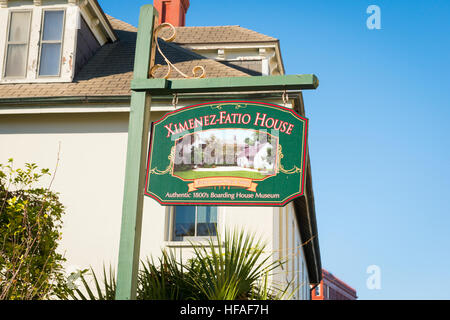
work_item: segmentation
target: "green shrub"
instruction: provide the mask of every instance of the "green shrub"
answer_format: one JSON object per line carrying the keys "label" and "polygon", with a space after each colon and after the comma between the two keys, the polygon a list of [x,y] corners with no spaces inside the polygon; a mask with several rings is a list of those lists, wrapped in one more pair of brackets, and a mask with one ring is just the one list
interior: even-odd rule
{"label": "green shrub", "polygon": [[48,189],[35,186],[43,176],[50,176],[49,169],[40,169],[34,164],[26,164],[24,168],[14,169],[13,160],[9,159],[6,165],[0,165],[0,300],[28,300],[49,299],[59,291],[64,275],[62,264],[65,260],[63,256],[56,251],[61,235],[61,220],[64,209],[63,205],[59,202],[59,196]]}

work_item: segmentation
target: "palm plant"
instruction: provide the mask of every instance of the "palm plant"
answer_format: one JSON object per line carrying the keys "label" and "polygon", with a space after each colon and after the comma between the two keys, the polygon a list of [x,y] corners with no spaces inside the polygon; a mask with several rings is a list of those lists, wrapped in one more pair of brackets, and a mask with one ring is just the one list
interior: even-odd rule
{"label": "palm plant", "polygon": [[138,278],[137,299],[142,300],[188,300],[195,299],[197,290],[189,280],[189,278],[183,267],[183,261],[177,261],[173,251],[163,249],[162,254],[157,263],[154,262],[153,257],[150,261],[147,257],[146,261],[141,263],[142,266]]}
{"label": "palm plant", "polygon": [[[290,286],[289,284],[280,289],[269,284],[269,278],[272,271],[285,262],[278,260],[273,260],[271,255],[264,255],[266,246],[263,242],[252,234],[247,234],[243,230],[231,232],[226,231],[222,241],[210,238],[207,243],[199,244],[192,243],[195,256],[186,263],[177,260],[172,250],[163,250],[161,256],[156,262],[152,259],[147,259],[141,263],[138,279],[137,300],[264,300],[281,299],[287,296]],[[103,285],[101,285],[96,275],[92,272],[95,287],[93,291],[83,273],[81,279],[85,293],[78,289],[68,289],[71,299],[111,300],[115,299],[116,281],[111,267],[108,275],[104,267],[103,272]],[[217,238],[221,239],[220,233]]]}
{"label": "palm plant", "polygon": [[226,231],[224,235],[224,241],[218,241],[216,244],[212,238],[208,239],[208,245],[192,245],[195,253],[195,258],[188,269],[191,280],[201,292],[200,299],[207,300],[235,300],[260,299],[264,297],[269,299],[273,297],[269,292],[269,286],[265,286],[265,291],[260,287],[261,279],[267,279],[271,271],[272,271],[283,263],[279,260],[271,261],[272,255],[263,256],[266,246],[260,239],[256,239],[255,234],[246,234],[243,230],[239,231],[235,230],[234,232]]}

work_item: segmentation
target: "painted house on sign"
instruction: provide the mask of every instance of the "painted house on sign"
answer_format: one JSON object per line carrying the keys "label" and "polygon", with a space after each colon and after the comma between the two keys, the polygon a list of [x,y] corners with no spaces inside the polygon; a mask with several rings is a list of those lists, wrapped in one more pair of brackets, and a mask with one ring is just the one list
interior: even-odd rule
{"label": "painted house on sign", "polygon": [[238,166],[245,168],[249,168],[259,170],[272,171],[274,170],[275,156],[275,151],[272,145],[268,142],[262,143],[256,142],[255,145],[249,145],[245,146],[244,150],[239,154],[237,158],[237,162]]}
{"label": "painted house on sign", "polygon": [[[60,198],[66,209],[60,249],[67,259],[67,272],[92,266],[96,270],[101,270],[103,264],[117,265],[120,233],[131,89],[137,30],[134,26],[105,14],[96,0],[0,0],[0,89],[0,164],[13,157],[17,167],[27,162],[37,163],[40,167],[54,168],[58,157],[59,165],[52,188],[60,194]],[[241,226],[264,237],[274,255],[273,259],[288,258],[288,263],[274,274],[270,280],[280,283],[293,282],[296,289],[293,299],[311,299],[310,285],[319,283],[322,275],[309,156],[306,158],[304,194],[282,208],[266,207],[197,207],[175,206],[163,207],[151,198],[145,198],[144,205],[141,257],[158,256],[163,248],[171,248],[185,259],[192,253],[189,240],[202,241],[213,226],[219,230]],[[248,77],[260,75],[284,75],[279,40],[240,26],[221,26],[201,27],[185,26],[186,14],[189,7],[189,0],[155,0],[154,6],[160,11],[160,22],[169,21],[176,27],[176,39],[171,43],[159,40],[161,49],[177,68],[188,74],[198,64],[205,69],[207,77]],[[166,113],[182,107],[220,99],[240,100],[242,93],[228,92],[217,96],[178,95],[178,103],[174,105],[172,96],[152,96],[151,122],[159,121]],[[275,153],[270,143],[239,143],[241,152],[236,154],[235,165],[250,169],[271,170]],[[246,99],[285,106],[305,117],[302,92],[289,92],[289,101],[283,101],[280,92],[248,93]],[[163,67],[156,71],[156,78],[166,74]],[[163,58],[157,53],[156,63],[165,64]],[[171,72],[170,78],[182,77],[177,73]]]}

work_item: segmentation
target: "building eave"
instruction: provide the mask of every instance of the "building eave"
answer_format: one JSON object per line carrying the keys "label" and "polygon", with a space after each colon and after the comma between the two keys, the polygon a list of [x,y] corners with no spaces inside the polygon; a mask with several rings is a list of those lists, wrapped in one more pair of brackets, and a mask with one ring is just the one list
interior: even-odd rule
{"label": "building eave", "polygon": [[281,74],[284,75],[285,73],[285,69],[283,60],[281,52],[280,42],[279,39],[276,43],[276,52],[278,63],[281,68]]}
{"label": "building eave", "polygon": [[111,40],[113,42],[117,41],[119,38],[113,28],[109,20],[97,0],[91,0],[92,2],[92,6],[102,23],[103,27],[107,33]]}
{"label": "building eave", "polygon": [[[313,198],[311,194],[313,192],[307,193],[308,189],[303,196],[294,200],[293,204],[300,231],[308,272],[310,284],[314,285],[319,283],[322,279],[321,266],[321,261],[318,237],[317,225]],[[311,179],[309,170],[308,169],[307,180]]]}
{"label": "building eave", "polygon": [[[294,200],[293,205],[300,232],[309,278],[311,286],[319,284],[322,279],[322,268],[316,216],[314,197],[314,193],[312,185],[312,180],[311,165],[308,147],[307,159],[307,163],[304,195]],[[294,110],[303,116],[305,116],[304,110],[303,97],[301,92],[294,99]]]}

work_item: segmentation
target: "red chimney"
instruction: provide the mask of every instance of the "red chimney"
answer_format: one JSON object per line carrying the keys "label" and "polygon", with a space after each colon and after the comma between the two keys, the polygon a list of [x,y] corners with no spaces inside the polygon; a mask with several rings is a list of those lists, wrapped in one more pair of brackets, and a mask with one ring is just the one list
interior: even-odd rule
{"label": "red chimney", "polygon": [[190,4],[189,0],[154,0],[154,5],[155,9],[159,12],[159,24],[166,22],[170,23],[176,27],[185,26],[185,20],[186,14]]}

